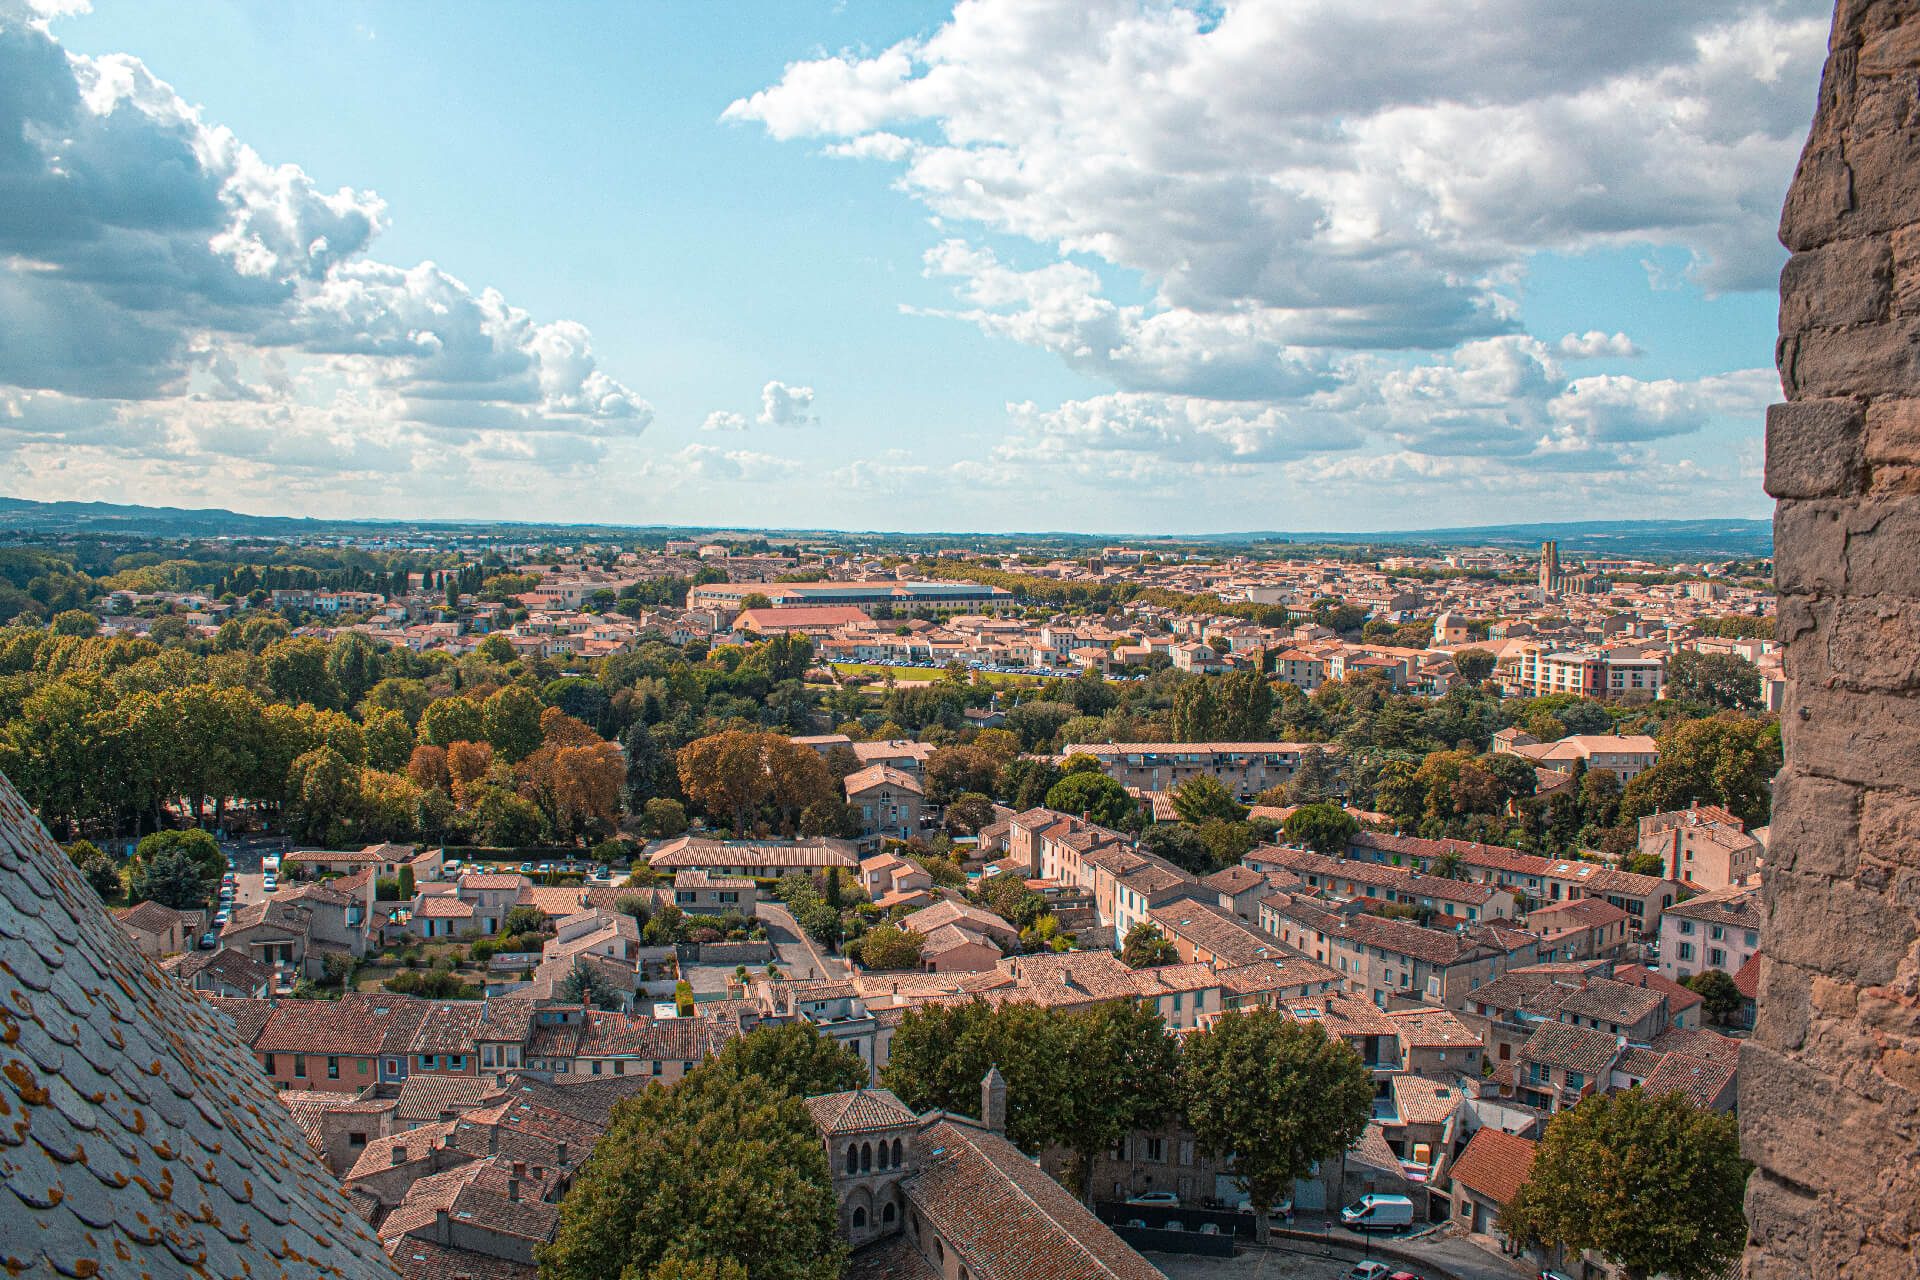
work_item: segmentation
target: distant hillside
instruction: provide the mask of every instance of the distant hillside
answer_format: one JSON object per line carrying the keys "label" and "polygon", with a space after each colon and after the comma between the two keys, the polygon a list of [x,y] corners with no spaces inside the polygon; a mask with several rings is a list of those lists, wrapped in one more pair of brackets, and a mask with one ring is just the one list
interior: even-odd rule
{"label": "distant hillside", "polygon": [[[1135,535],[1089,535],[1061,531],[984,535],[957,531],[935,534],[860,533],[864,540],[893,538],[922,542],[964,541],[1006,545],[1018,540],[1084,547],[1123,541],[1147,541],[1168,546],[1231,548],[1280,543],[1345,547],[1368,546],[1407,548],[1477,546],[1529,549],[1548,538],[1558,539],[1563,555],[1607,554],[1661,558],[1770,557],[1773,531],[1768,520],[1636,520],[1522,524],[1363,533],[1269,531],[1187,536],[1146,533]],[[697,535],[740,526],[642,526],[465,520],[337,520],[244,514],[222,509],[192,509],[89,502],[41,502],[0,496],[0,534],[118,533],[168,537],[240,537],[313,538],[336,536],[373,537],[405,530],[539,540],[545,535],[592,536],[592,532]],[[847,531],[766,529],[761,533],[829,539]]]}

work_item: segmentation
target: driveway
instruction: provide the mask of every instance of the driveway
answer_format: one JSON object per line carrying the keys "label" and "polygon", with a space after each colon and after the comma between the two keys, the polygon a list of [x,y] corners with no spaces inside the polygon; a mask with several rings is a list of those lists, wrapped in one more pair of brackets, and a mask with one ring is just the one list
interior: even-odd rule
{"label": "driveway", "polygon": [[756,915],[765,925],[769,940],[777,952],[781,966],[797,979],[841,979],[847,975],[845,962],[827,954],[800,930],[792,915],[782,903],[763,901],[756,905]]}

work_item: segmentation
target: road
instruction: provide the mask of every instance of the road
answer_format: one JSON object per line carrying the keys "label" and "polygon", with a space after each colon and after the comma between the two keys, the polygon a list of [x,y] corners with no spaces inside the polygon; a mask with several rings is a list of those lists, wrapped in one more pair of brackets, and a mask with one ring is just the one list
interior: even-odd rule
{"label": "road", "polygon": [[782,966],[796,979],[828,978],[837,979],[847,976],[846,962],[825,954],[799,927],[784,904],[763,900],[756,906],[756,916],[765,924],[769,940],[775,948]]}
{"label": "road", "polygon": [[1364,1253],[1424,1277],[1452,1276],[1455,1280],[1530,1280],[1531,1272],[1524,1273],[1502,1259],[1459,1237],[1448,1236],[1382,1241],[1409,1262],[1383,1256],[1379,1251],[1366,1251],[1358,1240],[1335,1239],[1332,1254],[1319,1242],[1276,1237],[1269,1249],[1241,1248],[1232,1259],[1153,1253],[1146,1256],[1172,1280],[1342,1280]]}

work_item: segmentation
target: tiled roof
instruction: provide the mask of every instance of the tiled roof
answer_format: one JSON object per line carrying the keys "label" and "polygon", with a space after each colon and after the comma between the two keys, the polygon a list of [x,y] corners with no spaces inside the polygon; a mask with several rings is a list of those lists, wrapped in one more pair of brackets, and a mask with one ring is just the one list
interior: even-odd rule
{"label": "tiled roof", "polygon": [[1509,1205],[1527,1180],[1537,1149],[1535,1143],[1489,1126],[1479,1129],[1451,1167],[1451,1178],[1501,1206]]}
{"label": "tiled roof", "polygon": [[538,1269],[536,1265],[448,1247],[411,1236],[400,1236],[388,1241],[389,1255],[405,1280],[537,1280]]}
{"label": "tiled roof", "polygon": [[925,794],[922,786],[908,774],[884,764],[872,764],[846,776],[844,786],[847,795],[852,796],[881,785],[888,785],[918,795]]}
{"label": "tiled roof", "polygon": [[1559,1013],[1563,1019],[1573,1017],[1604,1021],[1628,1027],[1655,1012],[1663,1001],[1659,992],[1605,979],[1595,979],[1583,988],[1569,993],[1560,1005]]}
{"label": "tiled roof", "polygon": [[1665,909],[1668,915],[1736,928],[1756,930],[1760,928],[1761,904],[1759,885],[1730,889],[1701,895]]}
{"label": "tiled roof", "polygon": [[1551,1022],[1539,1027],[1520,1049],[1517,1056],[1522,1060],[1583,1073],[1590,1079],[1607,1069],[1622,1050],[1614,1035],[1591,1028],[1583,1028]]}
{"label": "tiled roof", "polygon": [[402,1084],[395,1106],[395,1120],[402,1125],[414,1125],[435,1122],[472,1109],[483,1099],[500,1091],[491,1078],[455,1076],[431,1074],[413,1074]]}
{"label": "tiled roof", "polygon": [[907,1196],[979,1280],[1164,1280],[1163,1274],[1132,1249],[1073,1196],[1002,1137],[950,1121],[938,1121],[915,1138],[918,1169],[902,1181]]}
{"label": "tiled roof", "polygon": [[1261,933],[1233,915],[1214,905],[1195,901],[1181,900],[1150,910],[1149,917],[1164,932],[1210,952],[1229,965],[1244,965],[1285,955],[1288,951],[1278,940]]}
{"label": "tiled roof", "polygon": [[183,920],[183,913],[149,900],[114,912],[116,919],[124,926],[147,932],[164,932],[180,926]]}
{"label": "tiled roof", "polygon": [[[1639,965],[1629,965],[1616,968],[1611,976],[1613,981],[1646,988],[1661,993],[1671,1014],[1702,1004],[1702,999],[1699,995],[1681,984],[1654,971]],[[1736,986],[1739,980],[1736,974]]]}
{"label": "tiled roof", "polygon": [[1396,1033],[1403,1044],[1417,1048],[1479,1047],[1484,1042],[1450,1011],[1443,1009],[1419,1009],[1401,1011],[1388,1011],[1387,1016],[1395,1025]]}
{"label": "tiled roof", "polygon": [[1737,1065],[1730,1059],[1709,1059],[1676,1052],[1666,1054],[1652,1074],[1645,1079],[1643,1089],[1647,1094],[1682,1093],[1697,1106],[1710,1107],[1720,1101],[1734,1078]]}
{"label": "tiled roof", "polygon": [[273,1011],[273,1001],[260,998],[236,998],[203,996],[204,1001],[226,1015],[234,1025],[233,1035],[240,1043],[251,1046],[265,1026]]}
{"label": "tiled roof", "polygon": [[917,1117],[891,1091],[879,1088],[864,1088],[851,1091],[807,1098],[805,1104],[816,1127],[826,1136],[862,1132],[911,1124]]}
{"label": "tiled roof", "polygon": [[1460,1109],[1467,1096],[1459,1089],[1415,1075],[1402,1074],[1390,1077],[1392,1092],[1397,1112],[1402,1124],[1442,1124]]}
{"label": "tiled roof", "polygon": [[8,1116],[0,1148],[0,1261],[9,1273],[233,1277],[392,1277],[394,1269],[343,1198],[222,1017],[138,953],[8,781],[0,777],[0,1098]]}
{"label": "tiled roof", "polygon": [[189,982],[204,973],[228,985],[252,991],[272,982],[273,970],[235,949],[223,948],[215,951],[196,951],[185,954],[172,970],[179,979]]}

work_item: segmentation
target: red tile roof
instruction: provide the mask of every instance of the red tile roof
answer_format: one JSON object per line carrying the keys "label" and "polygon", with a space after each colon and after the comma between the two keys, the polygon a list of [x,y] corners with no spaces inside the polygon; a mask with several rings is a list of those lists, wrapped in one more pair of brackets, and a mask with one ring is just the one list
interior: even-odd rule
{"label": "red tile roof", "polygon": [[1451,1177],[1473,1191],[1502,1206],[1509,1205],[1527,1180],[1537,1149],[1535,1143],[1491,1127],[1484,1127],[1477,1131],[1451,1169]]}

